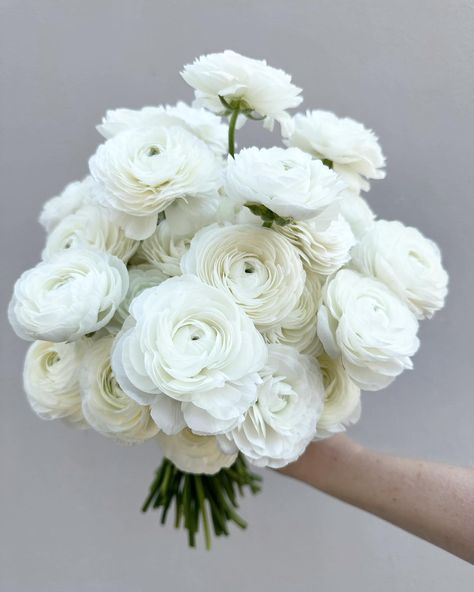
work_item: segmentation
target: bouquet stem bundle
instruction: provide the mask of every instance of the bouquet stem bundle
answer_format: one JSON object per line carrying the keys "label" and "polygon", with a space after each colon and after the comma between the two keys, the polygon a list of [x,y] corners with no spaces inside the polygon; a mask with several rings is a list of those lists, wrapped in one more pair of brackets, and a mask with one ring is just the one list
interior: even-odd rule
{"label": "bouquet stem bundle", "polygon": [[216,537],[229,535],[228,523],[232,522],[244,530],[248,525],[236,511],[239,507],[238,496],[242,496],[246,487],[253,494],[259,493],[261,477],[250,471],[243,457],[239,455],[231,467],[222,469],[215,475],[194,474],[181,471],[169,460],[165,458],[156,472],[156,476],[150,487],[150,491],[142,507],[142,513],[152,509],[161,510],[161,524],[165,524],[173,502],[175,511],[174,528],[180,528],[182,524],[188,533],[188,542],[191,547],[196,547],[196,535],[202,525],[206,549],[211,550],[211,526]]}

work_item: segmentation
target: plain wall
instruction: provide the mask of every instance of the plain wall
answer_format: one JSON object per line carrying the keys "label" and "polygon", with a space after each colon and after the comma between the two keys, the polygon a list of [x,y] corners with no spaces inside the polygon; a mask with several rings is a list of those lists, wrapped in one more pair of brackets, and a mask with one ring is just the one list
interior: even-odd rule
{"label": "plain wall", "polygon": [[[39,259],[45,235],[36,221],[43,201],[87,173],[87,160],[101,140],[94,127],[106,109],[191,100],[192,91],[178,76],[181,66],[201,54],[231,48],[287,70],[304,90],[304,108],[325,108],[360,120],[377,131],[387,158],[387,180],[374,183],[368,199],[379,216],[415,225],[440,244],[451,280],[447,307],[421,327],[422,346],[415,358],[415,367],[383,392],[363,395],[363,419],[350,433],[365,444],[390,452],[470,465],[474,457],[473,335],[474,133],[474,12],[471,0],[311,0],[307,1],[149,0],[1,0],[0,60],[1,64],[1,304],[1,542],[0,588],[2,592],[114,592],[160,590],[292,591],[317,590],[466,592],[473,589],[474,570],[468,564],[373,517],[266,470],[263,494],[244,500],[242,510],[250,525],[246,534],[236,530],[230,539],[216,542],[212,553],[188,550],[184,533],[159,526],[157,515],[140,515],[139,508],[161,455],[155,443],[126,448],[91,432],[76,432],[60,423],[39,421],[29,409],[20,384],[25,347],[8,326],[5,312],[15,278]],[[250,122],[239,136],[240,145],[278,143],[279,137]]]}

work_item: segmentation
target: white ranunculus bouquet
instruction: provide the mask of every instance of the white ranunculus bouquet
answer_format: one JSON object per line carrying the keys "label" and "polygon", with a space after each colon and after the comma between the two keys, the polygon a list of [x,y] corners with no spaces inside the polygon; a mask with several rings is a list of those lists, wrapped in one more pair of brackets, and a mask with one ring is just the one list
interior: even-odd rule
{"label": "white ranunculus bouquet", "polygon": [[[105,140],[89,160],[90,174],[47,202],[39,218],[47,234],[41,262],[18,278],[9,308],[10,324],[20,337],[32,342],[25,359],[24,386],[31,407],[42,419],[62,419],[72,426],[87,427],[118,442],[136,444],[153,439],[161,448],[164,457],[143,508],[161,509],[163,522],[174,505],[176,525],[186,528],[191,546],[201,526],[209,548],[211,535],[228,535],[230,522],[246,527],[236,510],[239,496],[246,488],[256,494],[261,477],[248,466],[280,468],[298,459],[310,442],[343,431],[361,417],[361,390],[380,390],[411,365],[419,345],[418,324],[444,306],[448,280],[437,245],[415,229],[396,221],[378,220],[360,192],[369,190],[369,180],[384,178],[385,159],[374,133],[356,121],[318,110],[292,116],[287,112],[302,102],[301,91],[286,73],[257,60],[227,51],[201,57],[183,69],[182,76],[195,90],[195,103],[108,111],[98,128]],[[283,145],[270,148],[246,147],[235,153],[235,132],[248,119],[262,122],[269,130],[279,121]]]}

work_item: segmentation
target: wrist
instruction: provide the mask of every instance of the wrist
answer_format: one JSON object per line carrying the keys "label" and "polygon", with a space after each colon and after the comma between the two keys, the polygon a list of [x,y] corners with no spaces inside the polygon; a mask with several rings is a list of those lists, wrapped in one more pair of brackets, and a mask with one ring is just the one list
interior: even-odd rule
{"label": "wrist", "polygon": [[299,460],[283,468],[280,472],[300,480],[326,493],[331,493],[332,489],[337,486],[337,479],[341,475],[341,471],[345,472],[345,468],[352,466],[357,458],[365,452],[364,447],[353,441],[345,434],[339,434],[326,439],[311,443]]}

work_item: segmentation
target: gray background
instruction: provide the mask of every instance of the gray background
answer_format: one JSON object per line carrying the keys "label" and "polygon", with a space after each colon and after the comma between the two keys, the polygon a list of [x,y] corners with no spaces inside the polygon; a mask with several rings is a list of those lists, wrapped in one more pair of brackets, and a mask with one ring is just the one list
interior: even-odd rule
{"label": "gray background", "polygon": [[[262,57],[292,73],[297,84],[304,87],[305,107],[327,108],[363,121],[378,132],[388,160],[388,178],[375,184],[368,198],[379,215],[416,225],[441,245],[452,282],[447,307],[421,329],[422,344],[412,372],[407,372],[387,391],[365,395],[362,421],[351,433],[365,444],[391,452],[471,465],[473,458],[473,272],[473,85],[474,14],[472,1],[418,0],[205,1],[1,0],[0,57],[2,61],[1,127],[2,169],[1,232],[2,310],[6,308],[15,277],[38,260],[44,237],[36,220],[43,201],[87,172],[87,160],[100,139],[94,128],[107,108],[190,100],[192,93],[178,75],[179,68],[199,54],[230,48],[255,57]],[[1,342],[1,544],[0,587],[2,592],[37,591],[111,592],[156,590],[292,590],[417,591],[472,590],[473,570],[469,565],[379,520],[267,471],[263,494],[242,504],[251,525],[247,533],[234,532],[231,539],[217,542],[212,553],[187,550],[184,534],[161,528],[155,515],[141,515],[138,510],[160,456],[155,444],[123,448],[93,433],[76,432],[59,423],[40,422],[29,410],[21,388],[22,357],[27,346],[14,337],[2,312]],[[251,123],[239,137],[240,143],[271,144],[279,139]]]}

